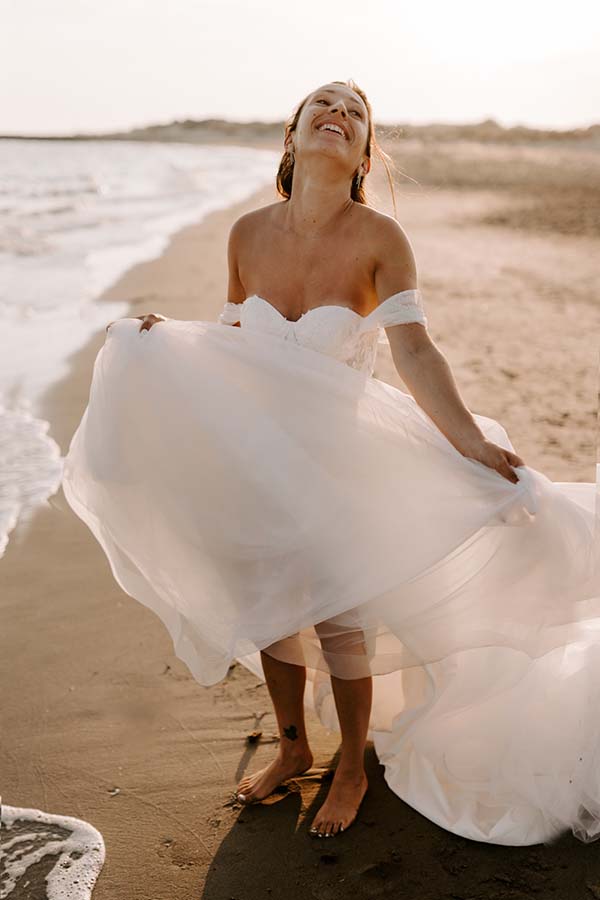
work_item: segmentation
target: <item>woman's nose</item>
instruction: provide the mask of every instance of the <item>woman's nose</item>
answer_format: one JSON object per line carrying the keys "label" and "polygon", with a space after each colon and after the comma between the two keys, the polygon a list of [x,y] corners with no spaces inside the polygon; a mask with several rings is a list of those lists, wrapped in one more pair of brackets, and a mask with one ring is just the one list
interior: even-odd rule
{"label": "woman's nose", "polygon": [[336,104],[331,107],[331,111],[334,113],[338,111],[339,109],[340,114],[344,116],[348,115],[347,114],[347,111],[344,104],[342,103],[338,103],[340,104]]}

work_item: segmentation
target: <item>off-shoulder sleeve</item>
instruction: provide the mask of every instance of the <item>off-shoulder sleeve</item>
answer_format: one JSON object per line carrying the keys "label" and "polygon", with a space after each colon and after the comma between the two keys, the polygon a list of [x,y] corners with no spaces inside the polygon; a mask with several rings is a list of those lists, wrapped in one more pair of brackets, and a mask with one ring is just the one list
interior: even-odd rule
{"label": "off-shoulder sleeve", "polygon": [[421,292],[417,288],[396,293],[385,300],[369,315],[378,326],[385,328],[396,324],[419,323],[426,327],[428,322],[425,314]]}
{"label": "off-shoulder sleeve", "polygon": [[240,303],[225,302],[223,309],[218,318],[218,322],[222,324],[228,324],[232,325],[240,322],[240,308],[242,304]]}

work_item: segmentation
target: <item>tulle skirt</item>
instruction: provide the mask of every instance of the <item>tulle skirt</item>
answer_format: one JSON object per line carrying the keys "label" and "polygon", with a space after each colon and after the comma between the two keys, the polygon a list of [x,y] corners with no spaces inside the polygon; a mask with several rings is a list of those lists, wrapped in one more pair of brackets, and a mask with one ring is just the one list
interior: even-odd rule
{"label": "tulle skirt", "polygon": [[[596,519],[596,484],[555,483],[528,465],[516,468],[517,484],[458,452],[411,396],[324,354],[269,334],[209,322],[169,320],[140,333],[138,319],[122,319],[113,324],[95,361],[88,405],[65,458],[63,489],[68,502],[101,544],[119,586],[162,618],[176,651],[201,685],[221,681],[235,658],[263,678],[260,651],[307,668],[306,702],[330,729],[339,729],[329,675],[347,679],[375,676],[370,735],[390,786],[401,798],[446,829],[476,840],[515,845],[551,841],[568,829],[585,842],[600,837],[600,531]],[[485,436],[508,449],[514,449],[503,426],[487,416],[473,414]]]}

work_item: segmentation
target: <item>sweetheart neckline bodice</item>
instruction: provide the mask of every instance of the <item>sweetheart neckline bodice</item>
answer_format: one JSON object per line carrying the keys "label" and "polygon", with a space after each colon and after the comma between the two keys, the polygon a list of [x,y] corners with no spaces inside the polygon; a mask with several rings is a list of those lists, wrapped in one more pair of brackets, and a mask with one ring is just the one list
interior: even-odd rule
{"label": "sweetheart neckline bodice", "polygon": [[[266,298],[256,292],[237,303],[227,301],[218,320],[224,324],[239,324],[248,333],[269,334],[333,357],[356,369],[372,374],[374,367],[378,343],[387,341],[383,330],[390,325],[417,322],[426,327],[427,320],[424,314],[420,289],[410,289],[392,294],[365,316],[350,307],[335,303],[323,304],[305,311],[297,320],[290,320]],[[343,310],[338,314],[331,310]]]}
{"label": "sweetheart neckline bodice", "polygon": [[323,304],[320,306],[312,308],[303,312],[297,320],[290,320],[285,316],[267,299],[261,295],[255,293],[248,296],[238,305],[242,306],[250,300],[257,299],[268,306],[282,319],[290,325],[296,325],[309,314],[324,309],[338,309],[346,311],[360,320],[365,321],[371,318],[376,312],[380,312],[385,304],[405,294],[420,294],[419,289],[408,289],[403,291],[397,292],[384,300],[373,310],[365,316],[357,312],[349,307],[338,304]]}
{"label": "sweetheart neckline bodice", "polygon": [[260,294],[251,294],[244,300],[242,305],[250,300],[257,299],[266,304],[273,309],[275,313],[291,325],[295,325],[308,315],[322,309],[332,309],[330,308],[345,310],[349,312],[353,315],[361,319],[365,319],[368,317],[362,315],[349,307],[338,304],[324,304],[320,306],[312,308],[303,312],[297,320],[290,320],[268,300]]}

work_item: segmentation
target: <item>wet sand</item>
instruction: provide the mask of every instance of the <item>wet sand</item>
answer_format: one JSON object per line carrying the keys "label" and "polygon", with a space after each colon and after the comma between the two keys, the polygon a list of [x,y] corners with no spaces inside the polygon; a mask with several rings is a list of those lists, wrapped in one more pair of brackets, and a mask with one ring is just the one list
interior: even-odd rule
{"label": "wet sand", "polygon": [[[0,765],[3,803],[76,816],[92,823],[104,836],[107,860],[94,892],[94,900],[238,900],[393,897],[446,900],[600,897],[600,858],[595,845],[586,846],[569,836],[553,847],[510,848],[474,843],[444,831],[410,808],[388,789],[370,744],[366,753],[371,786],[356,823],[339,840],[310,840],[305,831],[327,792],[327,782],[318,777],[301,779],[273,804],[241,809],[229,799],[239,777],[272,759],[276,726],[266,687],[238,664],[221,684],[207,689],[197,684],[179,660],[159,619],[116,586],[102,550],[59,492],[30,522],[13,530],[0,570],[2,630],[0,666],[4,691]],[[600,306],[597,290],[598,233],[564,233],[564,204],[555,203],[551,185],[536,191],[540,160],[529,162],[532,195],[545,204],[544,228],[523,219],[523,190],[455,183],[457,178],[403,182],[397,187],[398,217],[414,247],[431,335],[448,358],[465,401],[473,411],[499,419],[525,462],[557,481],[594,481]],[[129,302],[131,316],[156,310],[174,318],[215,320],[226,296],[226,235],[240,212],[276,200],[275,188],[266,188],[246,201],[179,232],[159,259],[132,268],[104,296]],[[103,332],[71,358],[70,376],[47,390],[44,412],[63,454],[87,404],[93,361],[104,340]],[[309,730],[317,767],[334,767],[340,740],[309,715]],[[381,346],[375,376],[403,387],[386,350]],[[378,208],[391,212],[386,184],[380,170],[374,174]],[[418,149],[396,151],[402,168],[416,173]],[[257,728],[264,733],[261,742],[250,744],[245,737]]]}

